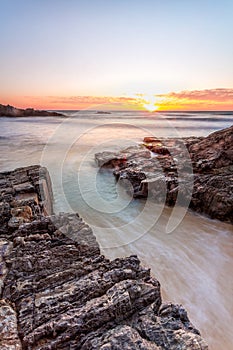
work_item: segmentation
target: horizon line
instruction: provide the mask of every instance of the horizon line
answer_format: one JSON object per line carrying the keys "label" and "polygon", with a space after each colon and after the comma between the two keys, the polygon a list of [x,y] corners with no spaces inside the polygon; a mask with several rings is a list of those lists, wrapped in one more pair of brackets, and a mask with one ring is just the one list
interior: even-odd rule
{"label": "horizon line", "polygon": [[151,111],[141,109],[135,110],[137,109],[124,109],[126,110],[118,109],[120,110],[114,109],[107,109],[103,110],[95,109],[45,109],[43,110],[50,111],[99,111],[104,113],[105,112],[145,112],[149,114],[173,112],[182,112],[197,113],[201,112],[203,113],[216,112],[220,112],[224,113],[228,112],[229,113],[233,113],[233,110],[156,110],[151,112]]}

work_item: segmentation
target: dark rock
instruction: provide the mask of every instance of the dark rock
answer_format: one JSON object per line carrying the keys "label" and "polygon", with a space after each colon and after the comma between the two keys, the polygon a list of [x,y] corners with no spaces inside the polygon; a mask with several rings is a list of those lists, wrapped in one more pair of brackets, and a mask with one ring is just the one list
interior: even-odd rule
{"label": "dark rock", "polygon": [[24,117],[43,116],[64,116],[63,114],[55,112],[44,111],[40,110],[35,110],[32,108],[23,109],[19,109],[9,105],[4,105],[0,104],[0,117]]}
{"label": "dark rock", "polygon": [[153,342],[162,349],[172,350],[193,349],[208,349],[205,343],[199,336],[199,332],[190,322],[185,311],[181,305],[166,304],[161,306],[158,314],[155,314],[154,310],[150,307],[142,311],[137,319],[133,321],[133,325],[141,335],[142,335],[151,342]]}
{"label": "dark rock", "polygon": [[111,112],[105,111],[97,111],[96,114],[111,114]]}

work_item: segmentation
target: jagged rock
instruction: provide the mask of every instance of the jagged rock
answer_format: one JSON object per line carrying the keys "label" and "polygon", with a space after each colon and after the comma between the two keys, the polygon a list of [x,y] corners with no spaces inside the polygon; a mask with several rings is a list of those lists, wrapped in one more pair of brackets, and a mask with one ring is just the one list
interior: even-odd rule
{"label": "jagged rock", "polygon": [[53,211],[52,207],[53,197],[50,177],[46,169],[37,165],[23,168],[19,168],[11,172],[6,172],[0,173],[0,233],[2,237],[8,233],[8,228],[15,231],[21,224],[32,221],[43,215],[50,215]]}
{"label": "jagged rock", "polygon": [[8,223],[12,216],[11,213],[11,208],[10,204],[4,201],[3,201],[1,202],[0,203],[0,235],[1,233],[3,234],[7,232],[7,227]]}
{"label": "jagged rock", "polygon": [[[181,139],[169,138],[165,138],[145,137],[143,146],[150,151],[148,158],[148,153],[143,154],[141,147],[132,147],[114,154],[114,160],[111,162],[111,156],[105,152],[96,154],[96,160],[98,165],[104,167],[106,162],[108,167],[112,167],[116,179],[124,184],[128,180],[131,184],[133,188],[135,198],[146,198],[149,196],[158,202],[163,202],[170,206],[175,205],[178,199],[180,205],[190,203],[190,207],[194,210],[209,215],[210,217],[229,222],[233,222],[233,178],[232,174],[233,168],[233,125],[232,127],[216,132],[206,137],[190,137]],[[124,162],[119,162],[116,167],[115,159],[122,159],[124,155]]]}
{"label": "jagged rock", "polygon": [[194,178],[194,186],[192,198],[190,205],[191,208],[200,213],[204,212],[212,218],[227,221],[233,223],[233,176],[229,174],[215,175],[211,176],[209,175],[201,175],[197,174]]}
{"label": "jagged rock", "polygon": [[161,347],[159,347],[155,344],[140,336],[139,332],[135,329],[127,325],[117,326],[114,328],[99,336],[94,336],[87,339],[81,348],[83,350],[87,350],[91,349],[96,350],[113,350],[111,349],[118,350],[161,350]]}
{"label": "jagged rock", "polygon": [[[22,345],[23,350],[51,350],[132,349],[158,350],[175,349],[206,350],[207,346],[196,329],[190,323],[185,310],[179,305],[162,305],[159,282],[150,275],[150,270],[141,266],[137,255],[111,261],[101,255],[99,246],[91,229],[77,214],[64,214],[45,216],[47,203],[52,202],[49,176],[46,169],[38,167],[18,168],[15,172],[2,173],[0,177],[8,188],[26,182],[34,187],[26,206],[18,207],[18,192],[14,189],[10,203],[5,201],[2,210],[5,225],[1,235],[7,238],[0,240],[0,280],[2,288],[0,306],[0,330],[1,334],[0,349],[20,350]],[[47,187],[42,196],[37,185],[40,178],[41,172]],[[13,218],[24,220],[16,227],[9,225]],[[26,185],[26,191],[32,191],[31,186]],[[34,210],[38,205],[38,213]]]}
{"label": "jagged rock", "polygon": [[20,350],[22,349],[21,342],[18,335],[17,324],[17,316],[11,305],[4,300],[0,300],[0,349],[3,350]]}
{"label": "jagged rock", "polygon": [[221,168],[225,168],[233,165],[233,126],[216,132],[215,132],[198,142],[192,145],[190,145],[189,150],[193,161],[199,172],[203,173],[217,170]]}
{"label": "jagged rock", "polygon": [[163,349],[171,350],[186,349],[198,349],[207,350],[208,348],[206,344],[200,336],[199,332],[190,322],[186,312],[182,306],[171,304],[163,304],[157,314],[151,306],[140,312],[137,318],[133,321],[133,325],[141,335],[148,340],[155,343]]}
{"label": "jagged rock", "polygon": [[35,110],[32,108],[22,109],[16,108],[12,106],[8,105],[4,105],[0,104],[0,117],[25,117],[30,116],[28,117],[37,116],[64,116],[63,114],[55,112],[44,111],[40,110]]}
{"label": "jagged rock", "polygon": [[7,274],[8,270],[5,262],[7,255],[9,255],[10,251],[11,251],[13,246],[12,243],[6,240],[2,240],[0,237],[0,297],[1,297],[4,280]]}

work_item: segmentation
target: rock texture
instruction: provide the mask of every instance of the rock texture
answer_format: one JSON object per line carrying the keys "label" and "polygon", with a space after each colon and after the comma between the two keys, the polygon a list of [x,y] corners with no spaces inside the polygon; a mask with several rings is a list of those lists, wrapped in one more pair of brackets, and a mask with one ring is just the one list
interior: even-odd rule
{"label": "rock texture", "polygon": [[133,188],[133,193],[135,198],[146,197],[150,196],[155,200],[159,202],[164,202],[168,205],[173,206],[178,201],[180,205],[188,205],[195,211],[209,215],[209,217],[233,223],[233,125],[232,127],[216,132],[206,137],[192,137],[180,139],[170,138],[164,138],[160,139],[153,137],[145,137],[143,144],[137,147],[131,147],[118,153],[110,152],[105,152],[96,154],[96,161],[100,167],[109,167],[114,169],[114,174],[117,180],[123,182],[129,181]]}
{"label": "rock texture", "polygon": [[32,108],[22,109],[16,108],[12,106],[8,105],[4,105],[0,104],[0,117],[23,117],[42,116],[64,116],[63,114],[55,112],[51,112],[42,110],[35,110]]}
{"label": "rock texture", "polygon": [[52,203],[53,199],[51,183],[49,175],[46,169],[38,166],[30,166],[32,167],[19,168],[14,171],[0,173],[0,233],[1,237],[7,237],[15,229],[24,223],[30,222],[35,219],[43,216],[52,214]]}
{"label": "rock texture", "polygon": [[1,174],[1,221],[2,227],[0,235],[0,293],[0,349],[12,350],[25,349],[29,350],[76,349],[85,350],[96,349],[124,349],[141,350],[184,349],[207,350],[208,348],[197,329],[190,322],[186,312],[181,305],[162,304],[159,282],[150,275],[150,270],[141,266],[139,259],[135,256],[110,261],[101,255],[99,246],[89,226],[76,214],[52,215],[52,195],[48,171],[42,167],[34,166]]}
{"label": "rock texture", "polygon": [[0,300],[0,349],[3,350],[20,350],[22,349],[21,342],[18,335],[17,324],[17,316],[15,311],[10,303],[5,301],[6,300]]}

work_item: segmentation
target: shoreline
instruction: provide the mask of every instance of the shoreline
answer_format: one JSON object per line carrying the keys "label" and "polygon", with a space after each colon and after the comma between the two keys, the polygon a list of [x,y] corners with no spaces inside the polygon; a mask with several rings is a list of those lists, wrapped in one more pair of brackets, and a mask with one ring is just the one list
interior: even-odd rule
{"label": "shoreline", "polygon": [[31,166],[0,174],[1,188],[1,251],[0,262],[2,274],[0,280],[1,291],[0,318],[8,330],[2,334],[1,346],[15,346],[15,349],[44,349],[49,346],[53,349],[79,345],[80,350],[96,349],[108,343],[111,349],[114,344],[122,348],[126,343],[129,349],[137,349],[136,344],[141,344],[146,349],[162,350],[167,348],[167,340],[169,344],[169,349],[187,348],[195,350],[207,350],[208,348],[197,329],[190,323],[187,313],[181,305],[169,304],[162,304],[159,282],[150,275],[150,269],[142,268],[136,255],[111,261],[100,255],[100,248],[89,226],[76,214],[65,214],[53,215],[51,181],[47,170],[38,166]]}

